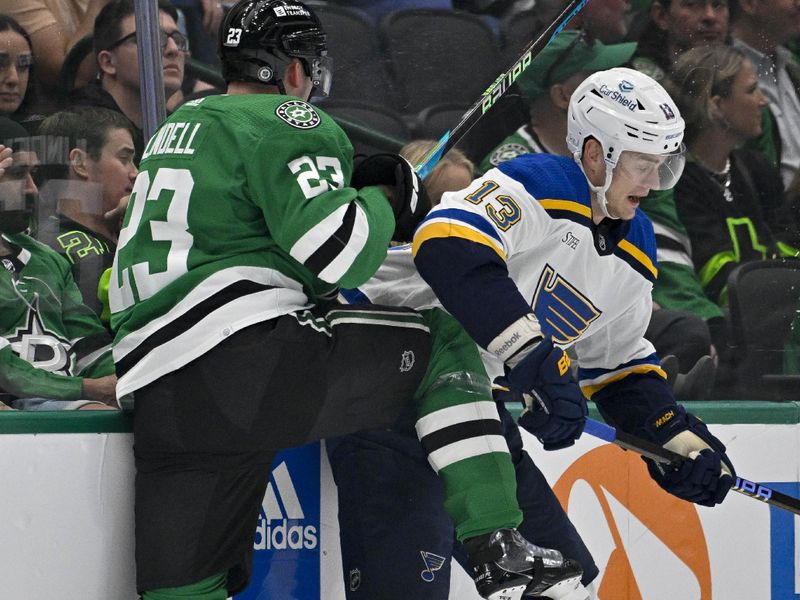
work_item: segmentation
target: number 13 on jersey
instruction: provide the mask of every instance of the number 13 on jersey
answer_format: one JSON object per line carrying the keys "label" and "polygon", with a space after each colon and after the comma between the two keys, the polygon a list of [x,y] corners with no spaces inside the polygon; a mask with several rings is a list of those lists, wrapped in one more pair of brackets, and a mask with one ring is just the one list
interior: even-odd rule
{"label": "number 13 on jersey", "polygon": [[[121,230],[109,288],[110,307],[112,312],[118,312],[128,308],[138,301],[147,299],[187,272],[189,251],[193,243],[193,237],[188,230],[188,218],[189,200],[194,184],[193,177],[188,169],[159,168],[152,179],[148,171],[140,171],[130,198],[127,225]],[[141,240],[167,243],[141,245]],[[142,224],[145,210],[149,218]],[[138,243],[131,243],[136,238]]]}

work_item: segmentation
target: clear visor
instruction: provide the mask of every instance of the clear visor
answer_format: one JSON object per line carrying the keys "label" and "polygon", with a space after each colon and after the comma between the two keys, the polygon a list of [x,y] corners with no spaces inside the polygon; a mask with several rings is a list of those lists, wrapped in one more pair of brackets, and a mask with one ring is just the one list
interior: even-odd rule
{"label": "clear visor", "polygon": [[673,188],[681,177],[685,163],[685,146],[681,145],[680,149],[672,153],[666,154],[649,154],[631,151],[622,151],[614,171],[614,175],[621,175],[634,184],[653,190],[665,190]]}

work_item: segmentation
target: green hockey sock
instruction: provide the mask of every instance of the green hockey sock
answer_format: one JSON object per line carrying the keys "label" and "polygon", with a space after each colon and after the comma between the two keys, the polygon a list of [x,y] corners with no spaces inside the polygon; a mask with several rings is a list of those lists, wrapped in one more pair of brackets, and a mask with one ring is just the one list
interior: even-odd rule
{"label": "green hockey sock", "polygon": [[227,575],[222,573],[189,585],[171,588],[163,588],[144,592],[141,597],[141,600],[227,600],[228,594],[226,587]]}

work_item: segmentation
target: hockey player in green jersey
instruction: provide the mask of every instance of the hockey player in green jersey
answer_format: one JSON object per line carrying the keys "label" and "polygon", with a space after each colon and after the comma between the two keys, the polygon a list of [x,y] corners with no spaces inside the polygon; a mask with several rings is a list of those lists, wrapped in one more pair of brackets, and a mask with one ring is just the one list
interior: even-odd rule
{"label": "hockey player in green jersey", "polygon": [[111,408],[105,403],[114,401],[115,378],[108,334],[92,311],[84,304],[67,262],[54,251],[24,233],[30,222],[34,200],[38,192],[30,173],[36,162],[36,154],[24,145],[28,134],[20,125],[6,118],[0,118],[0,137],[16,152],[0,164],[0,294],[0,401],[11,408],[46,410]]}
{"label": "hockey player in green jersey", "polygon": [[331,65],[320,23],[306,5],[286,0],[247,0],[231,8],[220,30],[220,53],[229,93],[189,102],[176,111],[147,143],[120,236],[109,287],[119,401],[134,413],[137,588],[145,599],[223,600],[243,589],[248,582],[255,524],[275,452],[321,438],[392,424],[405,407],[415,402],[429,460],[444,482],[446,505],[461,540],[479,540],[475,564],[502,563],[480,587],[488,598],[514,592],[570,591],[579,586],[581,568],[557,552],[528,544],[514,529],[522,517],[515,495],[514,470],[478,354],[463,330],[444,311],[333,305],[338,285],[356,287],[368,279],[383,261],[391,239],[408,239],[430,204],[409,163],[391,154],[366,159],[353,173],[352,146],[342,130],[327,115],[306,102],[313,92],[328,93]]}

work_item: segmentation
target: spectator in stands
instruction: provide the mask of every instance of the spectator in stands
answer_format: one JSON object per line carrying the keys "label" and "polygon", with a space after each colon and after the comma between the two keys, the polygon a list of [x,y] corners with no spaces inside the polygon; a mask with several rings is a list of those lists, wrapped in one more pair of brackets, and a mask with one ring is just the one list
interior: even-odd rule
{"label": "spectator in stands", "polygon": [[615,43],[623,41],[628,33],[628,21],[627,14],[631,8],[630,0],[588,0],[586,6],[569,22],[568,28],[585,30],[590,37],[598,39],[607,44]]}
{"label": "spectator in stands", "polygon": [[686,121],[686,142],[691,156],[674,193],[678,217],[687,229],[693,261],[706,295],[721,306],[726,303],[726,287],[728,275],[735,266],[746,261],[798,255],[800,245],[800,216],[791,211],[784,199],[782,182],[777,170],[762,153],[737,148],[745,141],[757,137],[762,131],[761,110],[767,103],[752,64],[742,51],[722,45],[691,49],[677,60],[671,74],[672,95]]}
{"label": "spectator in stands", "polygon": [[88,409],[110,408],[107,403],[114,402],[116,379],[110,349],[110,337],[95,315],[83,303],[67,262],[51,249],[23,233],[29,224],[38,191],[31,175],[38,161],[23,127],[7,118],[0,116],[0,139],[14,151],[10,163],[3,159],[0,180],[0,282],[0,401],[13,408],[37,410]]}
{"label": "spectator in stands", "polygon": [[479,171],[483,172],[498,164],[521,154],[546,152],[555,154],[566,155],[567,108],[573,91],[588,75],[594,72],[623,65],[630,59],[636,48],[636,43],[607,45],[590,37],[583,31],[567,30],[558,35],[534,60],[532,64],[518,77],[517,84],[529,104],[530,121],[522,126],[489,154],[480,165]]}
{"label": "spectator in stands", "polygon": [[[459,190],[468,186],[474,178],[474,164],[459,150],[454,148],[445,154],[425,178],[425,186],[432,205],[437,205],[440,201],[442,194],[446,191]],[[436,140],[415,140],[405,145],[400,151],[400,155],[404,156],[413,166],[421,163],[428,153],[436,144]]]}
{"label": "spectator in stands", "polygon": [[[59,75],[65,56],[74,45],[85,36],[91,34],[95,18],[109,0],[89,0],[64,2],[59,0],[0,0],[0,14],[5,14],[15,18],[30,35],[34,56],[37,66],[38,84],[53,97],[58,90]],[[93,71],[90,61],[86,61],[81,73],[82,81],[87,81]]]}
{"label": "spectator in stands", "polygon": [[134,147],[130,122],[119,112],[97,107],[77,107],[71,110],[56,113],[43,121],[37,133],[46,137],[50,145],[57,144],[66,151],[66,161],[59,164],[42,165],[44,183],[41,187],[42,204],[56,209],[50,219],[40,220],[38,239],[56,250],[68,260],[85,302],[107,323],[109,314],[102,314],[107,307],[101,299],[107,297],[107,288],[98,289],[102,274],[111,267],[119,230],[118,220],[109,220],[121,203],[125,204],[132,190],[138,171],[134,163]]}
{"label": "spectator in stands", "polygon": [[800,5],[792,1],[780,0],[734,0],[731,5],[733,45],[741,50],[753,65],[762,92],[767,98],[777,132],[776,140],[771,140],[762,133],[758,147],[767,153],[771,152],[770,145],[779,144],[777,158],[784,186],[788,186],[800,169],[800,97],[797,90],[800,85],[800,65],[784,45],[800,35]]}
{"label": "spectator in stands", "polygon": [[6,15],[0,14],[0,116],[10,117],[18,121],[23,121],[28,114],[35,101],[35,84],[32,77],[34,66],[31,38],[15,19]]}
{"label": "spectator in stands", "polygon": [[[94,50],[98,67],[98,78],[88,85],[73,92],[70,97],[71,105],[88,105],[104,107],[123,113],[135,127],[135,137],[136,155],[140,157],[143,151],[142,122],[142,102],[138,66],[136,27],[134,11],[134,0],[112,0],[96,17],[94,33]],[[188,50],[188,41],[177,27],[177,10],[166,0],[158,0],[163,68],[163,77],[165,97],[169,98],[179,91],[183,82],[185,57]]]}
{"label": "spectator in stands", "polygon": [[[0,0],[0,14],[6,14],[15,18],[30,35],[33,42],[33,56],[38,66],[37,73],[38,83],[42,90],[48,93],[45,99],[57,97],[59,77],[65,56],[80,40],[91,33],[95,17],[109,0],[73,0],[66,2],[59,0]],[[88,81],[94,71],[94,66],[88,58],[82,64],[76,80],[83,82]],[[45,108],[50,108],[53,104],[48,102]]]}
{"label": "spectator in stands", "polygon": [[660,81],[664,79],[675,59],[683,52],[698,45],[704,45],[723,42],[727,39],[729,24],[729,15],[728,0],[653,0],[649,12],[650,19],[645,25],[639,38],[637,53],[631,63],[632,67]]}

